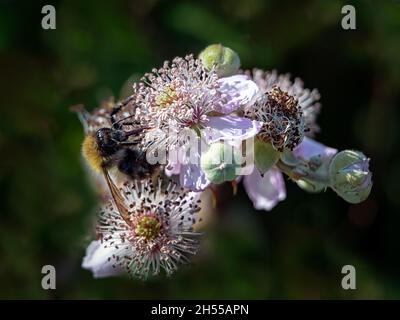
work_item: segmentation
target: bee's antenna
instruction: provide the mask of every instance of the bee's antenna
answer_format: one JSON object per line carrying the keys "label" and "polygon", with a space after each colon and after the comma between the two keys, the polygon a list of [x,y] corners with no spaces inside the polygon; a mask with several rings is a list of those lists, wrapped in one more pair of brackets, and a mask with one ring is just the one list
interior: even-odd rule
{"label": "bee's antenna", "polygon": [[147,127],[141,127],[127,132],[125,133],[128,137],[139,133],[143,131],[143,130],[150,129]]}

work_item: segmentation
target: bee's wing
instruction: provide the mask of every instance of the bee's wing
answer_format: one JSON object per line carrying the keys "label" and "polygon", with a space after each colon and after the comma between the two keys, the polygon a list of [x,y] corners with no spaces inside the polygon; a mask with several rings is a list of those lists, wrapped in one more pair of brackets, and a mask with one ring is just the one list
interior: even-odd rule
{"label": "bee's wing", "polygon": [[122,197],[121,192],[112,180],[107,170],[104,167],[103,172],[103,173],[110,191],[111,195],[118,210],[121,216],[128,224],[130,223],[129,214],[129,210],[125,205],[125,203]]}
{"label": "bee's wing", "polygon": [[86,110],[82,104],[78,104],[80,105],[75,105],[70,107],[70,110],[73,112],[77,113],[79,119],[83,127],[85,135],[86,134],[88,134],[90,130],[89,129],[89,120],[91,116],[89,112]]}
{"label": "bee's wing", "polygon": [[109,117],[110,109],[109,111],[110,101],[103,101],[102,105],[90,113],[86,110],[82,104],[70,107],[70,111],[77,113],[79,119],[83,127],[85,134],[89,134],[94,132],[103,127],[107,127],[111,125],[110,120],[110,115]]}

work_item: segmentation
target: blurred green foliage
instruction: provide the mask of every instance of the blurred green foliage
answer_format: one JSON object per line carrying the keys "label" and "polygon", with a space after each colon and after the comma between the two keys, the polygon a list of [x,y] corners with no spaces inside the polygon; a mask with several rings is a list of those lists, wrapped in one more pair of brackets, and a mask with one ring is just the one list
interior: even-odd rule
{"label": "blurred green foliage", "polygon": [[[41,29],[42,3],[4,0],[0,4],[0,154],[0,298],[325,298],[400,298],[400,242],[398,237],[400,224],[400,153],[399,107],[400,67],[400,1],[338,1],[306,0],[302,1],[222,0],[190,2],[158,0],[130,1],[50,1],[57,9],[57,30]],[[122,277],[98,280],[80,266],[85,247],[92,238],[96,204],[95,195],[89,184],[80,159],[80,143],[84,135],[79,121],[69,110],[69,106],[82,102],[91,109],[110,94],[117,97],[129,93],[129,85],[148,70],[175,56],[198,51],[215,41],[230,46],[240,54],[244,68],[258,67],[288,72],[301,77],[309,88],[317,87],[321,91],[323,108],[319,121],[322,131],[317,137],[321,142],[340,149],[349,148],[361,149],[370,157],[375,182],[371,196],[365,203],[350,206],[330,191],[317,195],[306,194],[288,181],[288,199],[269,213],[254,211],[241,186],[235,199],[227,191],[220,200],[218,222],[206,237],[204,255],[190,268],[183,268],[180,273],[170,279],[158,278],[145,283]],[[50,263],[57,268],[57,291],[46,291],[41,288],[41,267]],[[342,265],[353,264],[357,270],[357,290],[343,291],[340,286]],[[357,9],[357,30],[341,29],[341,6],[352,3]]]}

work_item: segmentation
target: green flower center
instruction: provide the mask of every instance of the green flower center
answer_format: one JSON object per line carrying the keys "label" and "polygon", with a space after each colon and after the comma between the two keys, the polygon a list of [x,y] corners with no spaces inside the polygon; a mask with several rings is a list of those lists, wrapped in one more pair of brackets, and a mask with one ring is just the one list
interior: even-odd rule
{"label": "green flower center", "polygon": [[176,90],[170,86],[166,86],[163,90],[156,98],[156,104],[161,107],[164,108],[168,107],[170,105],[175,101],[177,100],[178,96]]}
{"label": "green flower center", "polygon": [[156,238],[159,234],[161,229],[161,224],[158,220],[157,218],[150,216],[144,216],[138,221],[136,226],[135,229],[135,233],[136,235],[144,238],[147,240],[152,240]]}

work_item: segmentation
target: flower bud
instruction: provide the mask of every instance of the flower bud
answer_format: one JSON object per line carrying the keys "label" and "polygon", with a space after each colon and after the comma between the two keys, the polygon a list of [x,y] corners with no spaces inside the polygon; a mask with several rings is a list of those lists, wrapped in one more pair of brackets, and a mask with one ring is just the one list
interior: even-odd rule
{"label": "flower bud", "polygon": [[219,142],[211,145],[208,151],[204,153],[201,157],[201,168],[204,172],[208,180],[209,180],[213,183],[218,184],[222,183],[226,181],[233,181],[240,173],[241,165],[237,163],[237,159],[240,159],[241,155],[240,150],[224,143]]}
{"label": "flower bud", "polygon": [[272,168],[276,164],[280,157],[281,153],[274,148],[271,143],[262,141],[256,137],[254,145],[255,161],[255,165],[262,175],[263,174]]}
{"label": "flower bud", "polygon": [[334,156],[330,164],[329,169],[330,184],[333,190],[346,201],[355,204],[364,201],[370,193],[372,186],[372,174],[369,170],[369,160],[362,152],[349,150],[345,150],[340,152]]}
{"label": "flower bud", "polygon": [[213,67],[219,77],[225,77],[230,76],[234,74],[239,70],[240,64],[240,59],[237,53],[231,49],[220,44],[214,44],[207,47],[199,54],[199,58],[202,62],[204,66],[207,70],[211,70]]}

